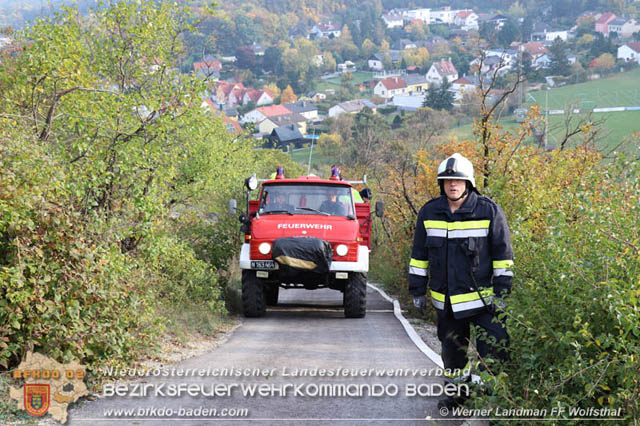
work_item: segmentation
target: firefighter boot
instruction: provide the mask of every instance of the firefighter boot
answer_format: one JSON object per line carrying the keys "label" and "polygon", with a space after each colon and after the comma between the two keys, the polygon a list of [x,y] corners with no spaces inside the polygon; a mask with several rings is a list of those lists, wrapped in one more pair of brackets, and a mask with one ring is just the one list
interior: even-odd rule
{"label": "firefighter boot", "polygon": [[439,399],[437,405],[439,410],[444,410],[442,409],[450,410],[454,408],[463,406],[465,402],[469,397],[469,388],[465,380],[464,382],[458,381],[445,381],[445,385],[446,393],[451,395],[445,395],[443,398]]}

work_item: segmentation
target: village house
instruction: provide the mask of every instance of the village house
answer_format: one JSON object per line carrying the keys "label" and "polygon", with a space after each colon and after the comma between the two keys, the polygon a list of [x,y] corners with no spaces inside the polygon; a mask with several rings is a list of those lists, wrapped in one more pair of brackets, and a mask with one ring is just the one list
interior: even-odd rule
{"label": "village house", "polygon": [[426,92],[428,88],[428,83],[425,75],[421,74],[408,74],[402,77],[405,82],[407,86],[407,93],[411,95],[420,94]]}
{"label": "village house", "polygon": [[640,21],[633,19],[631,19],[626,21],[622,27],[621,32],[619,33],[622,37],[623,38],[628,38],[632,37],[633,33],[640,32]]}
{"label": "village house", "polygon": [[454,24],[455,16],[458,10],[452,10],[449,6],[439,10],[431,10],[430,15],[430,24],[445,24],[449,25]]}
{"label": "village house", "polygon": [[387,28],[390,28],[403,27],[404,23],[404,18],[402,15],[395,13],[384,13],[381,18],[384,22]]}
{"label": "village house", "polygon": [[[381,71],[385,69],[384,65],[385,53],[375,53],[368,58],[368,66],[370,70]],[[397,67],[401,63],[402,59],[401,54],[397,51],[392,50],[387,53],[391,62],[392,67]]]}
{"label": "village house", "polygon": [[460,78],[453,81],[450,90],[454,95],[454,101],[459,101],[466,95],[471,95],[475,93],[478,88],[475,83],[465,76]]}
{"label": "village house", "polygon": [[330,39],[340,37],[341,33],[341,28],[338,24],[330,23],[319,23],[313,26],[309,33],[308,38],[312,40],[321,38]]}
{"label": "village house", "polygon": [[249,122],[256,123],[260,122],[270,117],[272,117],[284,115],[291,114],[291,111],[283,105],[272,105],[270,106],[265,106],[259,107],[253,110],[248,112],[241,118],[240,122],[245,123]]}
{"label": "village house", "polygon": [[339,72],[343,73],[348,72],[352,72],[356,71],[355,63],[351,61],[348,60],[343,63],[337,65],[338,71]]}
{"label": "village house", "polygon": [[[230,96],[233,90],[237,90],[236,91],[245,89],[244,85],[241,83],[223,81],[216,84],[213,90],[213,99],[220,107],[224,105],[231,106],[235,106],[230,100]],[[236,99],[235,95],[232,99]]]}
{"label": "village house", "polygon": [[490,25],[496,31],[500,31],[504,26],[508,19],[505,15],[499,14],[486,14],[478,13],[478,25],[486,23]]}
{"label": "village house", "polygon": [[454,24],[461,27],[461,29],[468,31],[469,30],[478,30],[479,27],[478,22],[478,15],[472,10],[461,10],[456,13],[454,20]]}
{"label": "village house", "polygon": [[306,101],[297,101],[299,102],[284,104],[286,108],[295,113],[297,113],[304,117],[307,121],[312,122],[318,120],[318,109],[316,105],[312,102]]}
{"label": "village house", "polygon": [[307,97],[312,101],[314,102],[318,102],[322,101],[326,99],[326,94],[319,92],[312,91],[312,92],[307,93]]}
{"label": "village house", "polygon": [[533,31],[530,38],[531,41],[547,41],[551,42],[558,38],[566,42],[568,38],[568,30],[559,30],[555,29],[548,24],[543,22],[536,22],[533,27]]}
{"label": "village house", "polygon": [[409,20],[419,20],[427,24],[430,22],[430,13],[432,11],[428,8],[421,8],[419,9],[412,9],[407,11],[405,15]]}
{"label": "village house", "polygon": [[595,21],[595,31],[601,33],[606,36],[608,36],[609,29],[608,24],[616,18],[616,15],[612,13],[604,13]]}
{"label": "village house", "polygon": [[298,113],[294,113],[280,115],[267,117],[256,125],[259,134],[266,135],[271,134],[274,129],[283,126],[295,125],[299,129],[302,134],[306,133],[307,125],[306,119]]}
{"label": "village house", "polygon": [[220,72],[222,68],[221,63],[217,60],[204,60],[206,61],[194,62],[193,64],[194,74],[200,78],[213,79],[218,79],[220,76]]}
{"label": "village house", "polygon": [[387,99],[391,99],[394,95],[398,95],[407,93],[407,85],[404,80],[400,77],[389,77],[379,81],[374,88],[374,94],[383,98]]}
{"label": "village house", "polygon": [[392,50],[403,51],[401,50],[413,49],[417,48],[417,47],[416,43],[410,40],[406,39],[400,39],[391,45],[390,48]]}
{"label": "village house", "polygon": [[376,109],[376,105],[370,101],[366,99],[356,99],[354,100],[346,101],[333,106],[329,108],[328,115],[330,117],[335,117],[343,113],[348,113],[355,114],[359,112],[366,107],[371,108],[375,113]]}
{"label": "village house", "polygon": [[640,64],[640,40],[635,42],[628,42],[622,45],[618,49],[617,54],[617,58],[622,60],[626,62],[635,62]]}
{"label": "village house", "polygon": [[303,135],[295,124],[291,124],[274,128],[269,137],[269,139],[273,147],[283,149],[289,145],[293,145],[296,148],[300,148],[306,141]]}
{"label": "village house", "polygon": [[523,44],[519,46],[520,51],[525,52],[531,57],[532,62],[536,60],[543,55],[551,53],[547,49],[542,42],[529,42]]}
{"label": "village house", "polygon": [[434,62],[428,71],[426,75],[426,79],[429,84],[433,84],[438,86],[442,84],[445,78],[449,81],[453,81],[458,79],[458,73],[450,59],[446,61],[442,60],[439,62]]}
{"label": "village house", "polygon": [[257,106],[269,105],[273,103],[274,99],[273,95],[267,90],[247,90],[244,94],[242,105],[246,105],[252,102]]}

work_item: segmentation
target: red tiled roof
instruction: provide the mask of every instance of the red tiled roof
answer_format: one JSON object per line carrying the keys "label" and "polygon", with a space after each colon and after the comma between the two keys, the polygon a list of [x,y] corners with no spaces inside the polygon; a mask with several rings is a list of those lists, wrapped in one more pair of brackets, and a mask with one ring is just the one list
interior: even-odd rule
{"label": "red tiled roof", "polygon": [[273,105],[269,106],[263,106],[256,109],[266,117],[272,117],[282,115],[290,114],[292,113],[289,109],[282,105]]}
{"label": "red tiled roof", "polygon": [[242,100],[244,97],[244,95],[247,91],[247,89],[243,88],[234,88],[231,93],[235,96],[236,100]]}
{"label": "red tiled roof", "polygon": [[524,44],[523,43],[523,47],[526,52],[533,56],[538,55],[544,54],[548,54],[549,52],[547,48],[540,42],[529,42]]}
{"label": "red tiled roof", "polygon": [[221,82],[217,87],[221,89],[225,96],[228,96],[233,90],[238,89],[245,89],[245,88],[242,83],[235,83]]}
{"label": "red tiled roof", "polygon": [[263,94],[266,94],[273,99],[273,97],[268,90],[251,90],[246,93],[253,102],[257,102]]}
{"label": "red tiled roof", "polygon": [[464,10],[456,12],[458,13],[455,15],[460,18],[465,19],[474,12],[471,10]]}
{"label": "red tiled roof", "polygon": [[407,87],[406,83],[402,78],[396,77],[390,77],[380,80],[380,81],[385,87],[388,90],[393,90],[397,89],[406,88]]}
{"label": "red tiled roof", "polygon": [[212,69],[221,70],[221,63],[218,61],[205,61],[203,62],[195,62],[193,63],[193,67],[195,71]]}
{"label": "red tiled roof", "polygon": [[255,90],[251,90],[247,92],[246,91],[246,96],[248,96],[250,100],[254,102],[254,103],[258,101],[262,93],[262,91]]}
{"label": "red tiled roof", "polygon": [[640,53],[640,42],[636,42],[638,41],[634,42],[628,42],[624,44],[636,52]]}
{"label": "red tiled roof", "polygon": [[453,75],[457,74],[457,71],[451,61],[442,61],[440,62],[436,62],[433,64],[440,75],[444,76]]}
{"label": "red tiled roof", "polygon": [[467,85],[473,85],[473,83],[466,78],[464,77],[462,77],[458,79],[454,81],[453,80],[453,84]]}
{"label": "red tiled roof", "polygon": [[240,133],[242,132],[242,128],[240,124],[235,120],[229,117],[223,116],[222,119],[225,123],[233,127],[235,133]]}
{"label": "red tiled roof", "polygon": [[600,17],[596,22],[596,24],[605,24],[614,19],[615,19],[616,15],[612,13],[603,13]]}

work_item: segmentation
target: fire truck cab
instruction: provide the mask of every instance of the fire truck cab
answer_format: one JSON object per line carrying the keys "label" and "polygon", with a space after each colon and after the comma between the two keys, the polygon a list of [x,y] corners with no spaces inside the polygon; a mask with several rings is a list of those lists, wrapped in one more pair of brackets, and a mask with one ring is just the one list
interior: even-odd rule
{"label": "fire truck cab", "polygon": [[[266,306],[277,304],[280,289],[299,288],[311,289],[330,288],[343,292],[344,314],[349,318],[363,318],[366,313],[366,283],[369,266],[369,258],[372,217],[369,204],[354,200],[355,191],[351,182],[339,179],[339,172],[334,172],[332,178],[325,179],[314,176],[302,176],[292,179],[285,178],[280,167],[276,178],[264,180],[257,200],[250,200],[249,191],[257,188],[257,180],[254,176],[244,181],[247,188],[247,212],[240,217],[245,238],[241,251],[239,263],[242,270],[242,295],[244,316],[259,317],[266,313]],[[376,204],[376,215],[382,216],[382,202]]]}

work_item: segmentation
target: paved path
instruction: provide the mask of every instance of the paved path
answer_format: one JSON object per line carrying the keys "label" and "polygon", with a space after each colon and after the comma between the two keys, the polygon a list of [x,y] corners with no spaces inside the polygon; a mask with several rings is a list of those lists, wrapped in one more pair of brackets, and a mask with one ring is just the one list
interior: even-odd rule
{"label": "paved path", "polygon": [[[132,383],[147,385],[149,397],[112,396],[86,403],[70,412],[70,424],[143,424],[274,424],[339,424],[343,425],[376,424],[441,424],[424,420],[428,415],[437,418],[436,397],[407,395],[407,386],[441,384],[441,377],[412,375],[420,369],[437,369],[436,365],[418,350],[392,312],[394,306],[368,287],[366,317],[362,319],[344,319],[341,293],[333,290],[281,290],[279,305],[269,309],[265,317],[246,320],[225,344],[206,354],[182,362],[171,367],[187,369],[249,369],[234,377],[149,377]],[[212,384],[218,384],[222,390],[235,385],[230,396],[152,396],[159,385],[165,385],[161,392],[167,394],[170,385],[182,383],[203,385],[208,392]],[[180,411],[200,409],[248,409],[248,415],[241,417],[182,417]],[[270,396],[244,396],[242,385],[262,385],[275,395]],[[345,390],[357,393],[362,389],[363,396],[315,396],[322,384],[326,392]],[[300,369],[308,369],[309,373],[323,369],[340,377],[290,376]],[[403,376],[390,377],[377,375],[375,370],[403,370]],[[369,396],[367,387],[375,384],[386,391],[380,396]],[[106,415],[108,410],[133,410],[116,417]],[[155,408],[156,416],[141,417],[136,414]],[[173,410],[172,415],[158,416],[161,407]],[[269,375],[254,374],[253,369],[267,370]],[[341,376],[343,370],[355,370],[355,375]],[[286,385],[290,385],[285,396],[277,395]],[[295,394],[295,386],[301,386],[299,393]]]}

